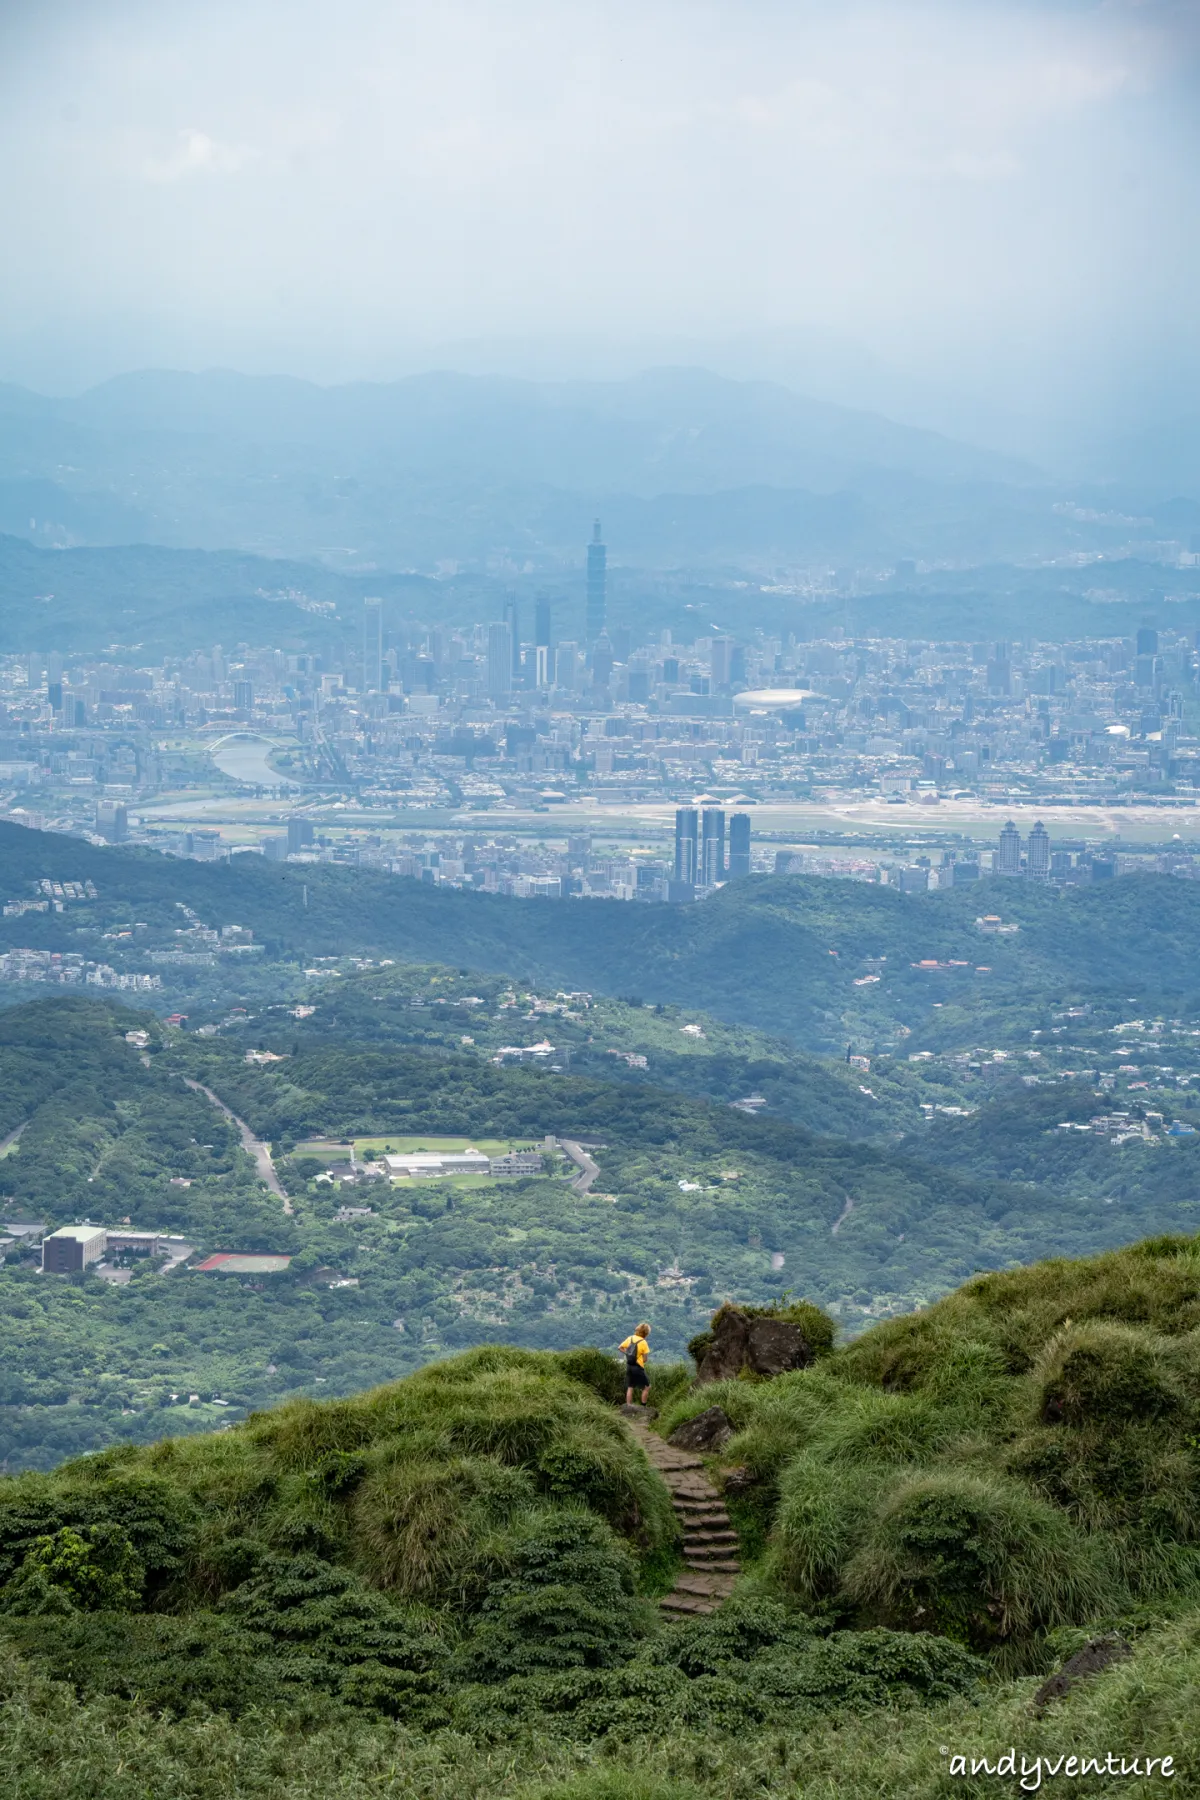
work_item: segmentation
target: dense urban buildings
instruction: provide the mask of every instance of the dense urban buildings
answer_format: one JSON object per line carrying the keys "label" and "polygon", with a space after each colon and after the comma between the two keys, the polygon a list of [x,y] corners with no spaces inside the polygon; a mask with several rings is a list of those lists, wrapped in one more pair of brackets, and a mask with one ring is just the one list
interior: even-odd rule
{"label": "dense urban buildings", "polygon": [[[1200,796],[1198,645],[1188,632],[1147,625],[1128,637],[969,641],[855,636],[834,627],[806,637],[801,602],[792,632],[648,629],[610,616],[608,552],[597,521],[568,593],[500,596],[493,616],[462,624],[415,622],[370,594],[320,652],[245,641],[153,659],[118,644],[91,656],[59,648],[0,661],[0,807],[10,818],[200,858],[237,854],[365,862],[429,880],[544,897],[585,896],[678,901],[704,897],[727,880],[777,868],[890,881],[909,893],[993,874],[1052,883],[1105,878],[1146,862],[1190,873],[1189,831],[1174,828]],[[1094,823],[1120,807],[1157,808],[1164,824],[1130,845]]]}

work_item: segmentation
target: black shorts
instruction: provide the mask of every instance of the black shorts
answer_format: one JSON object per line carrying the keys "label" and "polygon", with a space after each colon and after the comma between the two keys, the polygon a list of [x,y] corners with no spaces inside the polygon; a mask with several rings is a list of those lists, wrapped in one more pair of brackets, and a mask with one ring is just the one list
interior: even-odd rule
{"label": "black shorts", "polygon": [[635,1362],[627,1364],[627,1389],[635,1389],[640,1390],[647,1389],[649,1385],[648,1377],[642,1367]]}

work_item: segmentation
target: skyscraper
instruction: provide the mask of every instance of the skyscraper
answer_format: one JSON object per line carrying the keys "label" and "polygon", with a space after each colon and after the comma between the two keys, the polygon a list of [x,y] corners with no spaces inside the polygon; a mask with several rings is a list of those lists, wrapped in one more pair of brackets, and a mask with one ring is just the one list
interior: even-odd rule
{"label": "skyscraper", "polygon": [[1050,873],[1050,837],[1041,821],[1038,821],[1031,832],[1027,844],[1027,875],[1028,879],[1047,880]]}
{"label": "skyscraper", "polygon": [[733,639],[727,637],[713,637],[711,645],[711,678],[713,690],[717,691],[729,687],[732,677],[732,662],[734,647]]}
{"label": "skyscraper", "polygon": [[698,873],[698,814],[696,808],[679,808],[675,816],[675,854],[674,877],[676,881],[695,885]]}
{"label": "skyscraper", "polygon": [[592,660],[593,684],[596,689],[607,688],[612,675],[613,665],[613,656],[612,649],[606,634],[602,632],[594,646]]}
{"label": "skyscraper", "polygon": [[507,703],[512,691],[513,670],[512,661],[512,635],[508,623],[498,622],[490,625],[488,632],[487,679],[489,697],[498,703]]}
{"label": "skyscraper", "polygon": [[597,519],[594,524],[593,538],[587,549],[586,592],[586,642],[592,645],[605,631],[607,590],[606,547],[601,538],[601,522]]}
{"label": "skyscraper", "polygon": [[1154,656],[1158,654],[1159,645],[1157,629],[1144,627],[1138,629],[1136,636],[1136,655],[1141,656]]}
{"label": "skyscraper", "polygon": [[552,628],[552,603],[549,597],[543,595],[535,602],[535,676],[537,687],[542,690],[553,685],[554,671]]}
{"label": "skyscraper", "polygon": [[514,677],[519,676],[521,667],[520,653],[519,603],[516,595],[510,593],[504,602],[504,621],[510,631],[511,645],[511,670]]}
{"label": "skyscraper", "polygon": [[705,808],[702,815],[700,879],[704,886],[712,886],[725,879],[725,814],[720,808]]}
{"label": "skyscraper", "polygon": [[381,692],[384,686],[383,669],[383,645],[382,598],[368,597],[364,599],[363,624],[363,692]]}
{"label": "skyscraper", "polygon": [[744,813],[735,813],[729,821],[729,844],[728,873],[730,880],[749,875],[751,871],[751,817]]}
{"label": "skyscraper", "polygon": [[1019,876],[1021,872],[1021,841],[1020,834],[1014,823],[1010,820],[1006,824],[1000,835],[998,848],[994,860],[994,873],[1000,876],[1008,877]]}

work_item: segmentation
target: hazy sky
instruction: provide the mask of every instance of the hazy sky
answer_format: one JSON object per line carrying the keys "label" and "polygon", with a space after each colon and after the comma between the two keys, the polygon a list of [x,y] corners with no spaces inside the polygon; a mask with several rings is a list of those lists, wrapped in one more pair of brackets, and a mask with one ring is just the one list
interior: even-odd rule
{"label": "hazy sky", "polygon": [[1035,369],[1083,381],[1144,379],[1143,362],[1193,367],[1200,250],[1196,5],[1144,0],[953,0],[420,0],[152,0],[0,0],[0,226],[7,270],[0,284],[0,376],[60,390],[146,363],[285,370],[327,380],[398,373],[455,339],[544,338],[685,346],[743,334],[838,334],[920,378],[932,373],[995,390]]}

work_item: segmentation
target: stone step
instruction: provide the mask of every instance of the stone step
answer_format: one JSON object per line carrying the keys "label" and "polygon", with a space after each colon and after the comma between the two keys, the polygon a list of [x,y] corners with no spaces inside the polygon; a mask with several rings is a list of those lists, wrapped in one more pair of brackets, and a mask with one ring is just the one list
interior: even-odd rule
{"label": "stone step", "polygon": [[709,1615],[717,1610],[717,1602],[682,1596],[667,1595],[660,1604],[660,1611],[667,1617],[683,1619]]}
{"label": "stone step", "polygon": [[673,1592],[698,1597],[726,1597],[731,1593],[734,1583],[734,1575],[725,1573],[693,1573],[689,1571],[677,1578]]}
{"label": "stone step", "polygon": [[685,1561],[688,1568],[699,1573],[727,1574],[735,1576],[741,1573],[740,1565],[736,1560],[709,1558],[698,1558],[685,1554]]}
{"label": "stone step", "polygon": [[736,1547],[739,1541],[735,1532],[731,1529],[719,1529],[686,1527],[684,1534],[686,1542],[716,1547],[723,1546]]}

